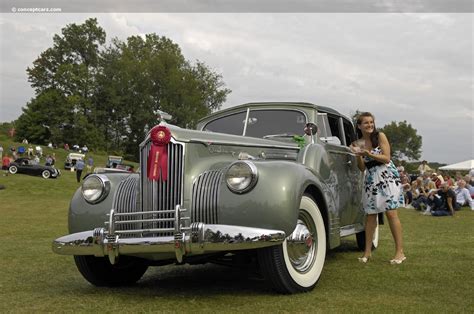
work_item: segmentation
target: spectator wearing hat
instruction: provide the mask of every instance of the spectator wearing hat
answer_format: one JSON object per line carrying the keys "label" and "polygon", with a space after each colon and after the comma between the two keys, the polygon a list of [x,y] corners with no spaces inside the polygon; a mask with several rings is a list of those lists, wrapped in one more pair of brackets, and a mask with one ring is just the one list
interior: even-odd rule
{"label": "spectator wearing hat", "polygon": [[419,171],[420,175],[423,175],[425,172],[432,171],[432,170],[427,163],[426,159],[425,161],[424,159],[421,164],[419,166],[417,170]]}

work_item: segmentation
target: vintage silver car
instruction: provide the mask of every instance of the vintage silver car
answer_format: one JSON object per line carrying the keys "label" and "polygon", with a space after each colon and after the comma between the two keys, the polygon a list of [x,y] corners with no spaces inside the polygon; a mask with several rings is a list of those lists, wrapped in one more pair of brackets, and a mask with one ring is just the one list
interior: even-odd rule
{"label": "vintage silver car", "polygon": [[200,121],[196,130],[184,129],[162,122],[151,130],[140,145],[140,171],[136,173],[107,172],[89,175],[72,199],[69,211],[69,234],[53,241],[53,251],[58,254],[73,255],[78,268],[84,278],[96,286],[109,286],[129,284],[138,281],[149,267],[172,263],[183,264],[230,261],[243,257],[256,262],[262,273],[279,292],[290,293],[309,291],[317,284],[324,265],[327,251],[340,245],[342,237],[356,234],[359,247],[364,247],[364,215],[361,209],[362,175],[348,146],[356,138],[351,120],[332,109],[307,103],[251,103],[216,112]]}

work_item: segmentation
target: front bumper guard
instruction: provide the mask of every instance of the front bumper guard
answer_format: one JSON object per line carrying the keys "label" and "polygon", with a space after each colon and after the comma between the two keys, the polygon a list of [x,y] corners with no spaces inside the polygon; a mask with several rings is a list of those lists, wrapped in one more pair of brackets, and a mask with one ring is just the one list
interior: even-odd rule
{"label": "front bumper guard", "polygon": [[[153,253],[174,253],[178,262],[182,262],[185,255],[195,255],[214,252],[240,250],[253,249],[282,244],[286,237],[285,231],[228,225],[206,224],[199,222],[191,223],[190,227],[184,229],[181,224],[180,214],[183,210],[176,206],[176,218],[174,236],[158,237],[120,238],[120,234],[115,234],[112,227],[107,232],[105,228],[97,228],[93,230],[76,233],[61,237],[53,241],[52,246],[53,252],[63,255],[92,255],[100,257],[108,256],[111,263],[115,264],[120,255],[127,255]],[[113,217],[113,209],[110,216]]]}

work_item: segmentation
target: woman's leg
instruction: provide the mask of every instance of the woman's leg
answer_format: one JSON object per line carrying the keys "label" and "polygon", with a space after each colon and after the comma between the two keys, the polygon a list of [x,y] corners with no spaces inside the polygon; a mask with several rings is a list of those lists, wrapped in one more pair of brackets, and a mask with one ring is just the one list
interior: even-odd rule
{"label": "woman's leg", "polygon": [[365,246],[364,257],[370,257],[372,248],[373,237],[377,224],[377,214],[368,214],[366,218],[365,233]]}
{"label": "woman's leg", "polygon": [[403,250],[402,233],[402,229],[397,210],[388,210],[390,211],[386,211],[386,215],[389,221],[389,225],[391,230],[392,235],[394,239],[396,252],[395,253],[394,259],[400,259],[405,256],[404,255]]}

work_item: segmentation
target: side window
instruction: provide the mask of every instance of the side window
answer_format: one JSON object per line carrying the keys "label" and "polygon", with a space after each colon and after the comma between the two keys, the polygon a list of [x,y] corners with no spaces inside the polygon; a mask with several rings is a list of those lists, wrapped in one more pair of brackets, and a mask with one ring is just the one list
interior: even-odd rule
{"label": "side window", "polygon": [[321,138],[331,137],[332,136],[331,129],[329,125],[328,118],[326,113],[318,113],[317,116],[318,136]]}
{"label": "side window", "polygon": [[331,133],[333,137],[337,137],[339,139],[340,143],[343,143],[343,139],[341,133],[341,131],[339,127],[339,121],[340,117],[336,116],[328,115],[328,119],[330,130],[331,128]]}
{"label": "side window", "polygon": [[219,118],[210,122],[204,127],[203,131],[223,133],[235,135],[242,135],[244,127],[246,112],[239,112],[241,113],[234,114]]}
{"label": "side window", "polygon": [[345,119],[343,119],[343,125],[346,141],[346,145],[349,146],[352,142],[356,140],[356,136],[354,130],[354,128],[351,122]]}
{"label": "side window", "polygon": [[338,117],[334,116],[330,116],[326,113],[318,113],[317,116],[318,135],[321,141],[335,145],[341,145],[342,142],[339,136],[341,132],[339,130],[339,122]]}

